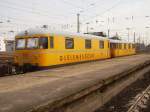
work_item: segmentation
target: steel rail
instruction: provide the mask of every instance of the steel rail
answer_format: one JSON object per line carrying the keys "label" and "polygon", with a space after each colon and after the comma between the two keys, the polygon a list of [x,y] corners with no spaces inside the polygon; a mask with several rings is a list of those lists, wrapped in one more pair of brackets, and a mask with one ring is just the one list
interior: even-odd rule
{"label": "steel rail", "polygon": [[[150,99],[146,97],[146,96],[150,97],[150,84],[141,94],[137,99],[133,105],[129,108],[127,112],[136,112],[137,108],[140,108],[139,104],[141,103],[145,104],[144,103],[143,99],[147,100]],[[142,103],[142,101],[143,101],[143,102]]]}

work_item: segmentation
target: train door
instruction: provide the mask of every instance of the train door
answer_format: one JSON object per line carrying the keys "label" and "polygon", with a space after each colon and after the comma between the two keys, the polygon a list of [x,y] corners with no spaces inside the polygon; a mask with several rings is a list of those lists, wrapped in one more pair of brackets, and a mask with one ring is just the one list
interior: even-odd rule
{"label": "train door", "polygon": [[115,44],[114,43],[110,43],[110,54],[111,58],[114,58],[115,56]]}

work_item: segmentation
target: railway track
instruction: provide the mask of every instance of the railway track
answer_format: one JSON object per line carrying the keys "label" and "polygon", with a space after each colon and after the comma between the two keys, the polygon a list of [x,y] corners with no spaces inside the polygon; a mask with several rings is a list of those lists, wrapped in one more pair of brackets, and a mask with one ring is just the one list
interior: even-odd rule
{"label": "railway track", "polygon": [[146,105],[147,103],[150,98],[150,85],[140,94],[139,95],[136,99],[134,103],[133,102],[132,107],[131,105],[127,112],[140,112],[141,109],[146,108]]}

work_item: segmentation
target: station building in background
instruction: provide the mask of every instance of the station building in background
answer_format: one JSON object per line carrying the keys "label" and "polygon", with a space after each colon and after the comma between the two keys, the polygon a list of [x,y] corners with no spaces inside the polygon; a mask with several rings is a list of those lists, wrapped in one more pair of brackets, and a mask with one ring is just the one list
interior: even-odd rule
{"label": "station building in background", "polygon": [[10,52],[14,51],[15,45],[15,41],[13,40],[7,40],[3,37],[0,37],[0,52]]}
{"label": "station building in background", "polygon": [[5,42],[4,37],[1,37],[0,35],[0,52],[6,51],[6,46]]}

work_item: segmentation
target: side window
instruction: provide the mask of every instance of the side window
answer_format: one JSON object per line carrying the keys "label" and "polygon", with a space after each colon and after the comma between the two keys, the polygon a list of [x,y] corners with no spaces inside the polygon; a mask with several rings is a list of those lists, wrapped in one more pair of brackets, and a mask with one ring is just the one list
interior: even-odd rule
{"label": "side window", "polygon": [[131,45],[131,49],[133,49],[133,44],[129,44]]}
{"label": "side window", "polygon": [[110,43],[110,47],[114,49],[116,48],[116,44],[114,43]]}
{"label": "side window", "polygon": [[131,46],[132,45],[128,44],[130,50],[131,47]]}
{"label": "side window", "polygon": [[116,49],[117,47],[115,43],[113,43],[113,48]]}
{"label": "side window", "polygon": [[120,43],[118,43],[118,49],[120,49]]}
{"label": "side window", "polygon": [[86,39],[85,42],[85,47],[86,49],[90,49],[91,47],[91,40]]}
{"label": "side window", "polygon": [[74,39],[72,38],[66,38],[65,41],[65,48],[68,49],[74,49]]}
{"label": "side window", "polygon": [[104,41],[99,41],[99,48],[103,49],[104,47]]}
{"label": "side window", "polygon": [[119,49],[121,49],[121,44],[119,42],[118,46],[119,44]]}
{"label": "side window", "polygon": [[113,45],[113,43],[110,43],[110,48],[114,48]]}
{"label": "side window", "polygon": [[115,49],[119,48],[118,47],[118,44],[116,43],[114,43]]}
{"label": "side window", "polygon": [[119,49],[119,45],[120,44],[116,43],[116,49]]}
{"label": "side window", "polygon": [[126,44],[127,49],[129,49],[129,44]]}
{"label": "side window", "polygon": [[48,38],[46,37],[40,37],[39,41],[39,45],[40,49],[48,49]]}
{"label": "side window", "polygon": [[126,44],[124,42],[124,49],[126,49]]}
{"label": "side window", "polygon": [[54,48],[54,37],[52,36],[50,36],[50,48]]}
{"label": "side window", "polygon": [[122,49],[122,43],[120,43],[119,46],[120,49]]}

